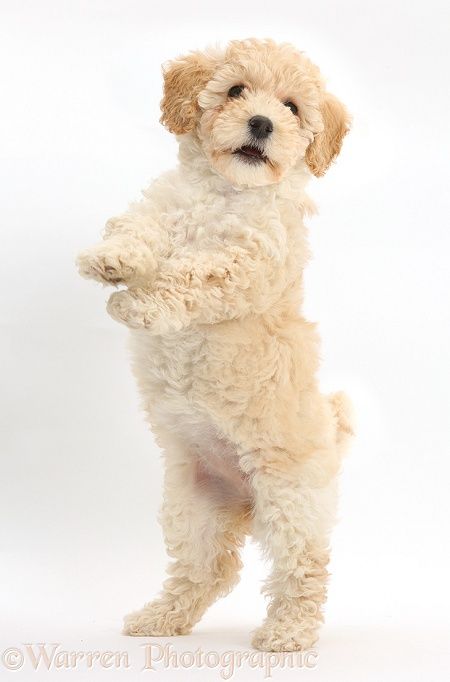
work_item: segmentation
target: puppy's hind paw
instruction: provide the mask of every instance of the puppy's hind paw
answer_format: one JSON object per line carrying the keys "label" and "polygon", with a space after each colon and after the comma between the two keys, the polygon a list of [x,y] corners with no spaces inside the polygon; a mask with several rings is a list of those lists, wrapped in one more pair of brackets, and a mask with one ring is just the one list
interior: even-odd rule
{"label": "puppy's hind paw", "polygon": [[252,639],[252,644],[255,648],[264,651],[279,652],[304,651],[310,649],[315,643],[318,637],[316,632],[302,630],[297,622],[274,622],[272,623],[266,623],[254,632]]}
{"label": "puppy's hind paw", "polygon": [[187,634],[191,631],[191,626],[184,616],[183,613],[175,609],[167,610],[167,607],[155,602],[146,605],[143,609],[132,613],[125,617],[124,621],[123,634],[134,636],[158,636],[162,637],[175,636]]}

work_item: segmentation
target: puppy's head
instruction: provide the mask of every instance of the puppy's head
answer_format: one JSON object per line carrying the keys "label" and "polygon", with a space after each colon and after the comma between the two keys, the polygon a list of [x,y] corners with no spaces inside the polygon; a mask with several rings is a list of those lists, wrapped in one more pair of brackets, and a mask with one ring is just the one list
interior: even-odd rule
{"label": "puppy's head", "polygon": [[170,131],[178,135],[189,133],[197,137],[204,153],[213,169],[235,186],[254,187],[278,182],[293,168],[305,163],[315,176],[323,175],[340,150],[343,138],[348,130],[349,118],[344,106],[334,97],[326,92],[318,69],[303,55],[287,44],[278,45],[271,41],[252,40],[232,41],[224,52],[195,52],[170,63],[164,70],[164,96],[161,103],[162,121]]}

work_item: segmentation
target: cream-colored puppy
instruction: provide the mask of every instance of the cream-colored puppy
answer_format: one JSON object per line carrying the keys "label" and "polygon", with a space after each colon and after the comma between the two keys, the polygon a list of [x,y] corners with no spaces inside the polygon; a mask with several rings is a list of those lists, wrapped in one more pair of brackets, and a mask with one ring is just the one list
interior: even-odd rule
{"label": "cream-colored puppy", "polygon": [[180,147],[178,168],[160,177],[126,213],[107,222],[103,242],[78,257],[82,276],[126,288],[110,295],[108,313],[131,329],[134,369],[152,428],[164,453],[166,469],[162,523],[171,564],[160,596],[126,619],[125,632],[131,635],[164,636],[188,633],[213,601],[229,592],[238,580],[239,552],[248,532],[258,539],[274,566],[264,589],[270,600],[267,618],[253,636],[254,647],[276,651],[305,649],[316,641],[326,589],[329,533],[335,516],[336,478],[345,444],[351,431],[344,394],[323,396],[317,387],[318,339],[315,327],[301,316],[302,272],[309,256],[303,217],[312,208],[304,188],[311,174],[322,176],[339,151],[350,120],[342,104],[326,91],[318,69],[290,45],[252,39],[232,42],[222,51],[194,52],[165,66],[162,123],[177,136]]}

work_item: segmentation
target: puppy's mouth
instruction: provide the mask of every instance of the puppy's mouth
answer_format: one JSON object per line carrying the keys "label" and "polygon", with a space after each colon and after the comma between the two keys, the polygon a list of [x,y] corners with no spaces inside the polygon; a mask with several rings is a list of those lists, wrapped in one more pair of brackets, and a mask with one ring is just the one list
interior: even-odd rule
{"label": "puppy's mouth", "polygon": [[249,163],[256,164],[263,163],[267,162],[267,158],[264,154],[262,150],[255,146],[245,145],[240,148],[234,151],[233,154],[237,155],[241,159]]}

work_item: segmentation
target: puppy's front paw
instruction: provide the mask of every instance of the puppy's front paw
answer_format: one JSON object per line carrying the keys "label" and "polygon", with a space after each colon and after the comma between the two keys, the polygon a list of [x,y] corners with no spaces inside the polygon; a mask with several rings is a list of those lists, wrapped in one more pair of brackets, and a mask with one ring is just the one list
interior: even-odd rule
{"label": "puppy's front paw", "polygon": [[123,248],[111,243],[105,242],[83,252],[77,257],[77,263],[80,275],[85,278],[95,280],[105,284],[115,285],[133,282],[148,278],[152,268],[151,258],[144,246],[140,253],[138,249]]}
{"label": "puppy's front paw", "polygon": [[252,645],[257,649],[265,651],[277,652],[304,651],[309,649],[314,645],[317,640],[318,636],[316,631],[306,630],[302,630],[300,624],[295,621],[267,621],[260,628],[255,631],[252,640]]}
{"label": "puppy's front paw", "polygon": [[153,318],[151,306],[139,299],[136,293],[130,290],[123,290],[112,294],[109,299],[107,305],[107,311],[112,318],[117,321],[124,324],[133,329],[146,328],[150,328]]}
{"label": "puppy's front paw", "polygon": [[158,335],[181,330],[186,325],[186,315],[182,316],[184,311],[180,306],[171,305],[163,298],[156,293],[138,287],[113,293],[110,297],[107,304],[107,311],[113,319],[124,324],[133,329],[145,329],[153,335]]}
{"label": "puppy's front paw", "polygon": [[171,608],[166,605],[156,601],[147,605],[142,609],[132,613],[125,617],[124,624],[123,633],[127,635],[136,636],[174,636],[188,634],[192,628],[186,617],[181,610],[174,607]]}

